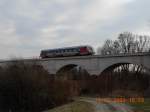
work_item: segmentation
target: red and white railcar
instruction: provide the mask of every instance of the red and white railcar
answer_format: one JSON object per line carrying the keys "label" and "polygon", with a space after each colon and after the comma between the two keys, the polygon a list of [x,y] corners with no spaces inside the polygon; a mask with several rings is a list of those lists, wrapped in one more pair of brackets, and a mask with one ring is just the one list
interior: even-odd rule
{"label": "red and white railcar", "polygon": [[68,47],[62,48],[52,49],[42,50],[40,54],[40,57],[43,58],[49,58],[58,57],[73,56],[80,56],[89,55],[93,55],[94,53],[93,48],[90,46],[75,46],[73,47]]}

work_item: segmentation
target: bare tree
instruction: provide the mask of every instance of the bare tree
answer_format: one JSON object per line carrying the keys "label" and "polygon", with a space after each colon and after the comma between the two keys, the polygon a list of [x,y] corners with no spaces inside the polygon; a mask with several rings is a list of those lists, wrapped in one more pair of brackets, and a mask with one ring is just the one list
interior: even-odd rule
{"label": "bare tree", "polygon": [[143,52],[148,51],[150,46],[149,47],[150,41],[150,37],[145,35],[143,36],[140,35],[139,37],[137,34],[136,38],[137,48],[137,52]]}
{"label": "bare tree", "polygon": [[113,41],[108,39],[109,40],[106,40],[101,50],[101,54],[104,55],[108,55],[109,53],[109,55],[112,54],[113,54]]}
{"label": "bare tree", "polygon": [[118,38],[118,43],[119,41],[120,45],[121,50],[120,48],[121,51],[119,52],[124,53],[128,53],[132,52],[132,46],[134,42],[134,35],[133,34],[129,32],[124,32],[126,33],[121,33]]}
{"label": "bare tree", "polygon": [[101,46],[101,49],[99,49],[98,53],[104,55],[108,55],[112,54],[111,55],[115,54],[126,53],[124,54],[129,53],[144,52],[148,52],[150,49],[150,37],[145,35],[136,35],[129,32],[125,32],[120,34],[119,33],[118,39],[114,41],[112,40],[106,40],[102,48]]}

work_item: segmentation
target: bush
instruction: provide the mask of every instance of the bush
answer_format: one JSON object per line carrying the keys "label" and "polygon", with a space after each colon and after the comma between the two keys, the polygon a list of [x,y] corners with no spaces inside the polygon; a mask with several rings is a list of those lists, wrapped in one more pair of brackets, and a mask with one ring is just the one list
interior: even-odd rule
{"label": "bush", "polygon": [[55,107],[53,106],[59,105],[66,102],[71,99],[70,98],[70,94],[68,90],[69,85],[63,82],[57,82],[50,78],[50,74],[40,65],[34,62],[26,63],[22,61],[18,61],[8,64],[4,69],[0,68],[0,111],[4,111],[6,112],[11,110],[13,112],[17,112],[15,111],[22,112],[27,111],[38,112],[45,109]]}

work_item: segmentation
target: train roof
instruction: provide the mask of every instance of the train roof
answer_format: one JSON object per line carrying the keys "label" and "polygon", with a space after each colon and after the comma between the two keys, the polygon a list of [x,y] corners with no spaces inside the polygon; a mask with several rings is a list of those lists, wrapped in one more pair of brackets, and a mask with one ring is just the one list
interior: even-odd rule
{"label": "train roof", "polygon": [[80,46],[75,46],[67,47],[59,48],[47,49],[41,51],[44,51],[57,50],[68,49],[74,48],[87,47],[92,47],[89,45],[82,45]]}

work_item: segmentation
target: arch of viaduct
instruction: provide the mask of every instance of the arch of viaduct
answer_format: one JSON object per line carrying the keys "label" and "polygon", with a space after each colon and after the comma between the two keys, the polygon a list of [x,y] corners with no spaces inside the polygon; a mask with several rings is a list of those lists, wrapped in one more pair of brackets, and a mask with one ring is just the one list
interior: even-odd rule
{"label": "arch of viaduct", "polygon": [[105,70],[111,66],[116,65],[122,64],[125,63],[135,64],[143,66],[149,70],[150,72],[150,53],[143,53],[141,54],[137,54],[131,55],[131,54],[111,56],[102,56],[98,55],[92,56],[85,56],[73,57],[69,57],[53,58],[40,60],[40,63],[45,67],[43,68],[47,69],[50,73],[55,74],[61,69],[66,66],[70,67],[74,65],[80,66],[81,67],[86,70],[87,70],[88,73],[93,74],[99,75],[100,74]]}
{"label": "arch of viaduct", "polygon": [[[67,57],[52,58],[46,59],[40,59],[36,60],[32,59],[26,59],[23,61],[36,61],[42,65],[45,69],[49,71],[49,73],[54,74],[55,74],[61,69],[66,66],[70,66],[75,65],[79,66],[86,70],[87,70],[88,73],[92,75],[93,74],[98,75],[102,73],[102,72],[108,68],[113,65],[117,65],[119,64],[126,63],[135,64],[143,66],[149,70],[150,72],[150,53],[139,53],[137,54],[126,54],[116,55],[110,56],[112,55],[105,56],[97,55],[89,56],[85,56]],[[9,61],[0,61],[0,65],[5,64],[11,62]]]}

